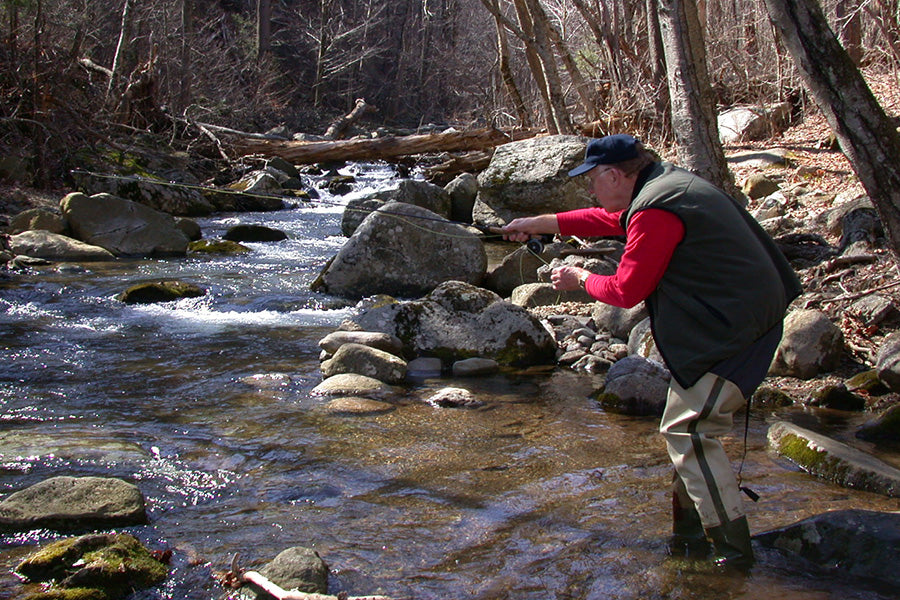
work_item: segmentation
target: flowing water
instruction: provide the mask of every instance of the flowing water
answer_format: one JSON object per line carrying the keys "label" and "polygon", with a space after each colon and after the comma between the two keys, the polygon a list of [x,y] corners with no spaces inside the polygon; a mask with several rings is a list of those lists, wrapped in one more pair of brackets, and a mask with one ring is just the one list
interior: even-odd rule
{"label": "flowing water", "polygon": [[[863,582],[823,574],[760,548],[760,562],[747,577],[734,577],[666,558],[671,469],[654,420],[604,413],[588,396],[597,380],[565,369],[535,369],[470,380],[411,381],[392,412],[366,416],[332,414],[309,391],[320,382],[318,340],[334,329],[351,310],[337,299],[309,292],[309,284],[340,246],[340,209],[326,193],[323,202],[273,213],[218,215],[201,221],[205,237],[216,237],[235,223],[258,223],[285,230],[290,240],[252,245],[253,254],[39,267],[0,280],[0,497],[54,475],[120,477],[135,482],[146,496],[151,524],[127,529],[155,549],[173,549],[172,577],[160,588],[135,594],[141,599],[224,598],[229,594],[213,578],[239,552],[244,566],[257,567],[287,547],[314,547],[331,568],[331,591],[421,599],[676,598],[878,599],[891,596]],[[754,532],[784,525],[825,510],[850,507],[897,511],[897,500],[840,488],[812,479],[766,451],[765,430],[774,413],[757,409],[751,421],[743,481],[763,496],[748,508]],[[133,283],[164,278],[193,282],[209,290],[205,297],[156,305],[123,305],[114,297]],[[46,530],[0,537],[0,598],[14,598],[23,588],[9,571],[33,547],[59,536]],[[486,405],[476,410],[434,408],[420,399],[432,389],[450,385],[474,390]],[[779,415],[847,437],[861,417],[784,408]],[[359,171],[359,190],[390,186],[392,173],[386,166]],[[725,443],[736,462],[741,458],[742,426]]]}

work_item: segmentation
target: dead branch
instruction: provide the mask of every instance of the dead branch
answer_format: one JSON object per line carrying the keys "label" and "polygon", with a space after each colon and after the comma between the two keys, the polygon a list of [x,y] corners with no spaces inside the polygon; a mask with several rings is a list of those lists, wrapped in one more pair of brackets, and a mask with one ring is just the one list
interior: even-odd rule
{"label": "dead branch", "polygon": [[881,291],[895,287],[900,285],[900,281],[896,281],[885,285],[854,293],[844,294],[832,298],[820,300],[821,303],[829,303],[847,300],[853,300]]}
{"label": "dead branch", "polygon": [[346,132],[352,124],[356,122],[367,113],[377,111],[377,108],[366,103],[365,99],[360,98],[355,101],[355,107],[350,113],[336,120],[329,126],[324,135],[328,138],[333,139],[340,139],[345,137]]}
{"label": "dead branch", "polygon": [[474,150],[484,150],[510,141],[510,136],[493,128],[466,131],[447,130],[441,133],[379,138],[308,142],[243,139],[233,144],[237,150],[245,154],[259,154],[267,156],[278,156],[295,164],[306,164],[335,161],[387,159],[417,154]]}
{"label": "dead branch", "polygon": [[86,69],[95,71],[100,73],[104,75],[109,78],[111,78],[113,74],[111,70],[98,64],[93,62],[90,58],[85,57],[78,60],[78,63]]}

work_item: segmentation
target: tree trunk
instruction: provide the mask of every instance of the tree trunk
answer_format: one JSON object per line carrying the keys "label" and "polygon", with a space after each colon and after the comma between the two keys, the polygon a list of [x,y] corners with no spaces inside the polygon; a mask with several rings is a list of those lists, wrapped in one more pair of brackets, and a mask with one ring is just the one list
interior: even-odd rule
{"label": "tree trunk", "polygon": [[499,130],[490,128],[470,131],[446,131],[441,133],[370,139],[361,139],[313,142],[276,141],[253,139],[244,139],[232,144],[241,152],[248,154],[261,154],[271,156],[278,156],[296,164],[307,164],[340,160],[370,160],[387,159],[417,154],[451,151],[484,150],[510,141],[510,137]]}
{"label": "tree trunk", "polygon": [[660,0],[659,15],[666,60],[673,126],[679,162],[686,168],[711,182],[730,194],[735,193],[733,178],[727,166],[718,134],[717,121],[706,61],[704,43],[695,0]]}
{"label": "tree trunk", "polygon": [[271,5],[271,0],[257,0],[257,60],[261,59],[271,50],[271,22],[272,18]]}
{"label": "tree trunk", "polygon": [[350,126],[359,121],[366,113],[370,112],[377,111],[377,108],[366,103],[365,99],[360,98],[355,100],[355,107],[351,112],[331,123],[325,133],[325,137],[336,140],[345,137],[346,133]]}
{"label": "tree trunk", "polygon": [[182,36],[180,54],[180,85],[178,97],[178,104],[181,112],[190,105],[191,93],[191,61],[190,57],[191,47],[191,41],[193,37],[193,4],[194,0],[182,0],[181,23],[181,28]]}
{"label": "tree trunk", "polygon": [[548,19],[545,19],[548,33],[570,77],[572,84],[580,99],[585,113],[586,120],[590,122],[598,120],[601,116],[597,106],[597,100],[591,92],[590,86],[585,80],[572,54],[566,41],[555,24]]}
{"label": "tree trunk", "polygon": [[115,52],[111,71],[111,75],[107,89],[107,99],[108,101],[117,87],[117,83],[122,65],[121,64],[126,45],[130,36],[131,14],[133,0],[125,0],[122,12],[120,29],[120,33]]}
{"label": "tree trunk", "polygon": [[886,231],[895,255],[900,255],[900,167],[897,162],[900,151],[900,135],[877,101],[850,57],[829,28],[819,4],[814,0],[765,0],[769,14],[793,58],[803,80],[839,141],[860,181],[875,205]]}
{"label": "tree trunk", "polygon": [[546,14],[539,0],[524,0],[533,23],[534,45],[542,65],[553,117],[557,132],[561,134],[574,134],[574,130],[565,100],[555,56],[550,43],[549,24]]}
{"label": "tree trunk", "polygon": [[840,39],[846,51],[855,64],[859,66],[863,57],[862,44],[862,30],[859,13],[860,9],[858,1],[854,0],[839,0],[835,7],[835,13],[836,21],[839,27],[840,35]]}
{"label": "tree trunk", "polygon": [[553,108],[542,63],[533,41],[535,36],[533,22],[524,0],[513,0],[514,5],[521,30],[521,39],[525,46],[526,59],[536,83],[540,95],[543,101],[545,114],[545,121],[549,134],[555,134],[560,133],[553,115]]}
{"label": "tree trunk", "polygon": [[514,106],[520,122],[523,127],[532,127],[531,114],[526,105],[518,88],[510,65],[508,44],[506,30],[500,16],[500,12],[496,0],[492,2],[495,9],[491,11],[495,18],[496,27],[499,69],[504,86]]}
{"label": "tree trunk", "polygon": [[671,133],[671,117],[664,49],[659,21],[657,0],[645,0],[648,42],[648,58],[650,65],[650,80],[655,89],[652,90],[656,115],[661,124],[661,137],[666,140]]}

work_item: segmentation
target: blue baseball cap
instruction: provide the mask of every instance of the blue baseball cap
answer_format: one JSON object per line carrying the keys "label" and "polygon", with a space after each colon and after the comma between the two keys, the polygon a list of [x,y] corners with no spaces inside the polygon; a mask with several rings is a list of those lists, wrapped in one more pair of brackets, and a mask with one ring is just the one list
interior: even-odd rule
{"label": "blue baseball cap", "polygon": [[587,146],[583,163],[577,167],[569,171],[568,175],[573,177],[587,172],[599,165],[606,165],[615,164],[638,157],[638,148],[639,140],[629,134],[615,134],[596,139],[591,139]]}

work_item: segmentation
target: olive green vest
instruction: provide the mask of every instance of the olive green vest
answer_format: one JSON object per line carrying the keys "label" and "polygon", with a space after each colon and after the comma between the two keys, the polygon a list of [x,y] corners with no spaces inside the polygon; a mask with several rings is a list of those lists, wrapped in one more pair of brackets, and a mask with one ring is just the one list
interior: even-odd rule
{"label": "olive green vest", "polygon": [[622,227],[626,230],[636,212],[650,208],[667,210],[679,217],[685,228],[684,238],[678,245],[658,286],[646,301],[656,345],[675,379],[684,387],[690,387],[717,363],[736,354],[751,344],[782,320],[789,302],[801,293],[800,283],[791,266],[772,240],[747,211],[729,196],[705,180],[669,163],[659,163],[650,167],[649,176],[622,217]]}

